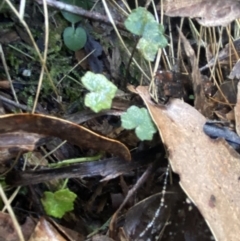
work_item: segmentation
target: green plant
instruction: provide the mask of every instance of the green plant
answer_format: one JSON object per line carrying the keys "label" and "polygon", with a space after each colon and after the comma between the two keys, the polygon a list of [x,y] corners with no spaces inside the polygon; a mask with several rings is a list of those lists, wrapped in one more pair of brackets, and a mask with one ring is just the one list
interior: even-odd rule
{"label": "green plant", "polygon": [[[103,75],[99,74],[95,74],[91,72],[88,72],[81,78],[83,85],[91,92],[86,95],[85,100],[85,105],[91,108],[94,112],[98,112],[105,109],[109,109],[111,106],[112,100],[118,88],[113,84]],[[151,140],[156,130],[154,123],[153,123],[149,114],[146,108],[139,108],[135,106],[131,106],[127,111],[127,112],[122,114],[121,119],[123,127],[127,129],[135,129],[136,134],[140,140]]]}
{"label": "green plant", "polygon": [[153,136],[153,135],[157,130],[151,118],[147,109],[145,108],[140,108],[136,106],[131,106],[127,111],[121,115],[121,119],[122,125],[125,129],[135,129],[136,134],[140,140],[151,140]]}
{"label": "green plant", "polygon": [[91,108],[94,112],[98,112],[105,109],[109,109],[111,106],[112,100],[117,90],[117,87],[108,80],[104,75],[100,74],[95,74],[91,72],[87,72],[82,78],[81,80],[83,84],[83,85],[91,92],[86,95],[85,100],[85,105]]}
{"label": "green plant", "polygon": [[[167,45],[167,41],[163,35],[164,31],[163,27],[155,21],[153,15],[143,8],[138,8],[131,13],[125,22],[125,26],[133,33],[141,37],[137,47],[147,60],[154,60],[156,54],[159,48],[165,47]],[[110,108],[114,97],[118,88],[102,74],[96,74],[88,71],[81,79],[82,83],[86,89],[90,91],[85,97],[85,105],[92,109],[95,112]],[[135,129],[136,134],[140,140],[151,140],[154,134],[157,130],[146,108],[140,108],[136,106],[131,106],[121,117],[122,126],[126,129]],[[47,214],[60,219],[66,212],[73,210],[73,203],[76,197],[76,195],[68,189],[63,188],[55,192],[45,192],[42,201],[44,207]],[[86,33],[84,29],[80,28],[76,28],[72,27],[65,28],[63,36],[65,45],[70,49],[75,51],[79,48],[84,46],[86,39],[85,37]],[[78,16],[72,16],[68,13],[63,13],[63,16],[74,25],[74,24],[82,19]],[[75,3],[75,0],[64,0],[64,2]],[[82,39],[81,45],[79,45],[79,39]],[[67,164],[69,164],[72,160],[67,160]]]}
{"label": "green plant", "polygon": [[74,51],[76,51],[82,48],[86,44],[87,38],[86,31],[82,28],[80,27],[74,28],[74,26],[70,27],[68,27],[64,30],[63,35],[64,44],[71,50]]}
{"label": "green plant", "polygon": [[41,200],[42,203],[45,210],[47,214],[56,218],[62,218],[65,213],[73,210],[74,207],[73,204],[77,196],[76,194],[72,192],[68,189],[61,189],[57,191],[53,193],[54,192],[44,192],[44,196]]}
{"label": "green plant", "polygon": [[163,48],[168,44],[167,40],[164,35],[164,30],[163,26],[156,21],[153,15],[144,8],[140,7],[134,10],[133,10],[124,23],[125,27],[132,33],[137,35],[141,37],[137,45],[137,48],[142,54],[146,60],[153,61],[159,48]]}
{"label": "green plant", "polygon": [[[65,29],[63,33],[63,37],[64,43],[70,50],[75,51],[79,50],[85,46],[87,40],[87,36],[86,32],[83,28],[79,27],[75,27],[75,24],[80,21],[81,21],[82,17],[76,14],[70,13],[65,11],[61,11],[64,18],[68,21],[72,23],[72,26]],[[91,1],[83,0],[61,0],[62,2],[74,5],[80,7],[84,9],[88,9],[91,7],[92,3]]]}

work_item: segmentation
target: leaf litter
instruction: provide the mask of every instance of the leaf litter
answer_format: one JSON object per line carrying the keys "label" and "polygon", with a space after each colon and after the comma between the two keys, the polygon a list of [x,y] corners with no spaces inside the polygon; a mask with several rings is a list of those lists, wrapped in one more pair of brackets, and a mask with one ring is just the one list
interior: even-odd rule
{"label": "leaf litter", "polygon": [[[174,172],[179,174],[181,185],[202,213],[217,240],[238,240],[236,235],[239,224],[237,209],[238,193],[237,181],[239,170],[238,155],[223,139],[213,140],[203,133],[203,127],[206,121],[205,117],[212,118],[215,112],[223,110],[224,100],[213,95],[215,105],[211,106],[211,102],[204,91],[203,81],[208,73],[206,68],[213,67],[217,58],[222,65],[232,60],[234,56],[227,45],[218,56],[223,56],[223,60],[216,56],[206,64],[204,71],[205,76],[199,72],[198,61],[191,44],[189,45],[184,36],[180,33],[186,53],[191,64],[189,81],[193,83],[194,101],[195,109],[179,100],[171,99],[163,106],[153,103],[148,94],[148,90],[139,86],[137,90],[150,110],[154,120],[157,124],[163,140]],[[95,180],[84,182],[85,189],[78,186],[80,199],[85,199],[81,193],[91,193],[99,179],[94,178],[100,175],[103,179],[104,185],[89,198],[89,203],[92,197],[95,201],[91,204],[92,212],[105,208],[106,212],[109,205],[106,193],[112,193],[112,185],[118,186],[118,180],[110,180],[124,173],[125,186],[133,185],[135,177],[131,171],[137,168],[137,163],[139,159],[141,174],[149,158],[155,159],[148,154],[144,163],[140,157],[130,162],[125,162],[120,158],[107,158],[96,163],[78,164],[72,167],[59,168],[60,175],[56,178],[79,177],[83,178],[89,177]],[[239,1],[163,1],[170,5],[165,9],[168,16],[183,16],[197,19],[199,23],[206,26],[225,25],[239,16]],[[11,158],[17,155],[18,150],[29,151],[36,149],[35,145],[42,137],[41,124],[43,120],[37,120],[38,126],[32,129],[33,124],[26,115],[20,122],[24,127],[24,121],[28,127],[25,133],[13,132],[8,136],[0,135],[6,145],[8,140],[17,140],[9,144],[12,154]],[[30,180],[32,184],[52,179],[55,169],[30,171],[23,172],[15,171],[16,179],[8,176],[16,184],[28,185]],[[141,205],[135,206],[136,210],[128,213],[127,219],[132,221],[133,229],[138,229],[136,214],[147,207],[151,206],[151,193],[146,192],[147,200]],[[64,133],[58,133],[60,128],[51,131],[50,136],[61,135],[62,139],[68,139],[68,131],[73,125],[55,117],[52,121],[47,122],[49,126],[53,126],[53,122],[60,122]],[[87,149],[93,148],[95,142],[97,149],[103,149],[97,144],[104,140],[112,146],[112,140],[104,138],[97,134],[91,132],[89,145],[79,145]],[[162,220],[158,225],[164,227],[170,216],[179,216],[173,212],[173,205],[171,208],[162,213]],[[119,142],[113,149],[113,153],[130,157],[128,150]],[[149,187],[151,180],[158,180],[161,172],[156,168],[156,175],[152,174],[156,179],[150,177],[145,187]],[[90,240],[106,240],[111,238],[103,235],[98,235]],[[239,134],[238,113],[237,104],[235,111],[236,128]],[[114,45],[119,50],[115,40],[107,34],[106,39]],[[195,230],[192,225],[188,230],[185,224],[181,229],[188,233]],[[81,200],[83,206],[79,205],[81,210],[80,216],[86,211],[83,207],[87,201]],[[129,60],[122,56],[118,58],[127,66]],[[12,122],[11,128],[22,129],[15,125],[18,119],[16,114],[16,122]],[[93,70],[102,69],[102,58],[97,69],[95,66]],[[119,70],[115,70],[114,75],[122,77]],[[124,193],[124,187],[122,183],[120,194]],[[186,240],[179,233],[179,240]],[[173,193],[177,195],[181,192],[177,189]],[[89,131],[83,132],[78,129],[84,135],[88,135]],[[230,87],[226,87],[231,98]],[[165,90],[165,94],[169,96],[169,89]],[[158,153],[165,153],[160,147]],[[106,53],[109,46],[103,48]],[[106,123],[100,117],[100,123]],[[100,142],[94,141],[97,136]],[[157,152],[150,149],[153,155]],[[177,75],[177,79],[181,79],[181,75]],[[109,115],[109,111],[101,114]],[[161,157],[161,162],[167,160]],[[2,152],[9,157],[9,153]],[[229,100],[230,105],[235,103]],[[149,219],[154,213],[153,209]],[[148,221],[144,216],[143,221]],[[104,32],[108,32],[106,26]],[[137,103],[142,107],[138,99]],[[139,192],[141,196],[145,192]],[[171,194],[167,197],[171,200]],[[230,212],[226,211],[230,206]],[[232,75],[238,77],[237,73]],[[80,240],[86,239],[82,236]],[[130,68],[131,73],[135,72]],[[209,77],[207,81],[212,81]],[[130,236],[125,239],[130,240]],[[119,69],[121,65],[117,64]],[[113,190],[117,192],[118,188]],[[21,139],[24,143],[22,146]],[[44,118],[52,118],[45,116]],[[7,126],[7,122],[3,125]],[[131,201],[126,205],[130,205]],[[230,235],[230,227],[232,232]],[[161,197],[161,194],[156,196]]]}

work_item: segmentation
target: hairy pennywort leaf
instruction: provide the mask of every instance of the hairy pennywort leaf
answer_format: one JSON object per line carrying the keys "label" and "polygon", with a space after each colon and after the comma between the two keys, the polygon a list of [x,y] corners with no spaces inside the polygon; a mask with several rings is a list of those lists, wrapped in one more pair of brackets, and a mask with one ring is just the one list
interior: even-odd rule
{"label": "hairy pennywort leaf", "polygon": [[156,54],[159,48],[158,44],[152,43],[151,43],[143,38],[141,38],[138,43],[137,46],[137,48],[146,60],[150,61],[154,61]]}
{"label": "hairy pennywort leaf", "polygon": [[50,216],[58,218],[62,218],[65,213],[70,211],[73,210],[74,206],[73,205],[74,201],[76,198],[77,197],[75,193],[72,192],[68,189],[62,189],[55,192],[56,193],[48,192],[44,192],[44,198],[41,199],[42,203],[47,214]]}
{"label": "hairy pennywort leaf", "polygon": [[142,37],[139,41],[137,47],[142,54],[143,54],[144,58],[150,61],[153,61],[158,50],[158,48],[163,48],[168,44],[167,40],[164,35],[164,30],[163,26],[156,21],[151,13],[146,10],[145,8],[140,7],[136,9],[132,11],[132,12],[128,17],[124,24],[127,29],[134,34],[136,34],[142,36]]}
{"label": "hairy pennywort leaf", "polygon": [[[78,22],[82,19],[82,17],[76,14],[71,13],[66,11],[61,11],[62,14],[65,19],[70,22],[74,24]],[[62,2],[73,5],[86,9],[87,9],[86,0],[59,0]]]}
{"label": "hairy pennywort leaf", "polygon": [[79,27],[75,29],[76,28],[71,27],[67,27],[64,31],[63,36],[64,43],[70,50],[75,51],[76,51],[82,48],[86,44],[87,38],[86,31],[82,28]]}
{"label": "hairy pennywort leaf", "polygon": [[82,78],[81,80],[83,84],[83,85],[91,92],[86,95],[85,100],[85,105],[92,109],[94,112],[98,112],[105,109],[109,109],[111,108],[112,100],[114,97],[117,90],[117,87],[108,80],[104,75],[100,74],[95,74],[91,72],[88,71]]}
{"label": "hairy pennywort leaf", "polygon": [[125,21],[124,24],[127,29],[132,33],[138,35],[142,35],[146,24],[150,22],[154,22],[155,20],[153,15],[143,7],[139,7],[131,12],[131,13]]}
{"label": "hairy pennywort leaf", "polygon": [[122,126],[126,129],[134,129],[135,127],[135,132],[139,139],[142,140],[151,140],[153,136],[153,134],[157,131],[155,126],[146,108],[140,108],[136,106],[130,106],[132,107],[128,108],[127,112],[122,114],[121,117]]}

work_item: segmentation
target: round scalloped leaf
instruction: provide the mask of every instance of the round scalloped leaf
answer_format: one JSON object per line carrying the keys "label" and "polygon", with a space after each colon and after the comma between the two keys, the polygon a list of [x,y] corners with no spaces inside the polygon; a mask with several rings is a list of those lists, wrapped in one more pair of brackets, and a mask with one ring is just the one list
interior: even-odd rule
{"label": "round scalloped leaf", "polygon": [[47,214],[50,216],[57,218],[62,218],[65,213],[73,210],[74,207],[73,204],[77,196],[76,194],[72,192],[68,189],[62,189],[55,192],[56,193],[48,192],[44,192],[44,198],[41,199],[41,201]]}
{"label": "round scalloped leaf", "polygon": [[[71,13],[66,11],[61,11],[62,14],[65,19],[70,22],[74,24],[78,22],[82,19],[82,17],[76,14]],[[62,2],[76,6],[86,9],[87,9],[86,0],[59,0]]]}
{"label": "round scalloped leaf", "polygon": [[132,107],[128,108],[127,112],[123,113],[121,116],[122,127],[126,129],[134,129],[135,127],[135,132],[139,139],[142,140],[151,140],[153,136],[153,135],[157,130],[146,108],[140,108],[136,106],[130,106]]}
{"label": "round scalloped leaf", "polygon": [[158,44],[160,48],[164,48],[168,44],[167,40],[164,35],[164,30],[163,26],[159,24],[156,22],[150,22],[146,24],[143,32],[142,37],[146,40],[155,44]]}
{"label": "round scalloped leaf", "polygon": [[141,38],[138,43],[137,47],[145,59],[149,61],[154,61],[156,54],[159,48],[159,45],[154,43],[150,42],[143,38]]}
{"label": "round scalloped leaf", "polygon": [[86,31],[82,28],[79,27],[75,29],[76,28],[71,27],[67,27],[64,31],[63,36],[64,43],[70,50],[75,51],[79,50],[79,49],[83,48],[86,43],[87,39]]}
{"label": "round scalloped leaf", "polygon": [[132,33],[138,35],[142,35],[143,32],[146,24],[150,22],[155,22],[154,16],[148,11],[144,8],[143,7],[139,7],[139,8],[134,9],[125,21],[124,24],[127,29]]}
{"label": "round scalloped leaf", "polygon": [[81,80],[83,84],[83,85],[91,92],[86,95],[85,100],[85,105],[92,109],[96,113],[102,110],[109,109],[111,108],[112,100],[114,97],[117,90],[117,87],[108,80],[104,75],[100,74],[95,74],[91,72],[88,71],[82,78]]}

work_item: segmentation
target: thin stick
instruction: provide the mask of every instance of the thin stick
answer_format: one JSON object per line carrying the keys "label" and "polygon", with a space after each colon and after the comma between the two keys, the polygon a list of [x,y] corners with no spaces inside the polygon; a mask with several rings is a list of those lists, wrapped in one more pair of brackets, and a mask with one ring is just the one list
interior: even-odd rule
{"label": "thin stick", "polygon": [[44,20],[45,26],[45,46],[44,50],[43,59],[40,76],[39,79],[38,85],[35,98],[34,103],[32,110],[32,114],[34,113],[37,105],[41,89],[43,80],[44,72],[46,64],[47,58],[48,47],[49,39],[49,26],[48,15],[48,11],[47,7],[46,0],[43,1],[44,16],[45,22]]}
{"label": "thin stick", "polygon": [[[52,0],[46,0],[47,5],[54,7],[60,10],[63,10],[69,12],[74,13],[87,18],[103,22],[107,24],[111,24],[111,22],[107,16],[105,16],[93,11],[89,11],[85,10],[82,8],[68,4],[63,3],[63,2]],[[124,29],[125,29],[123,23],[116,21],[115,22],[115,23],[119,28]],[[43,4],[43,0],[35,0],[37,3],[42,4]]]}

